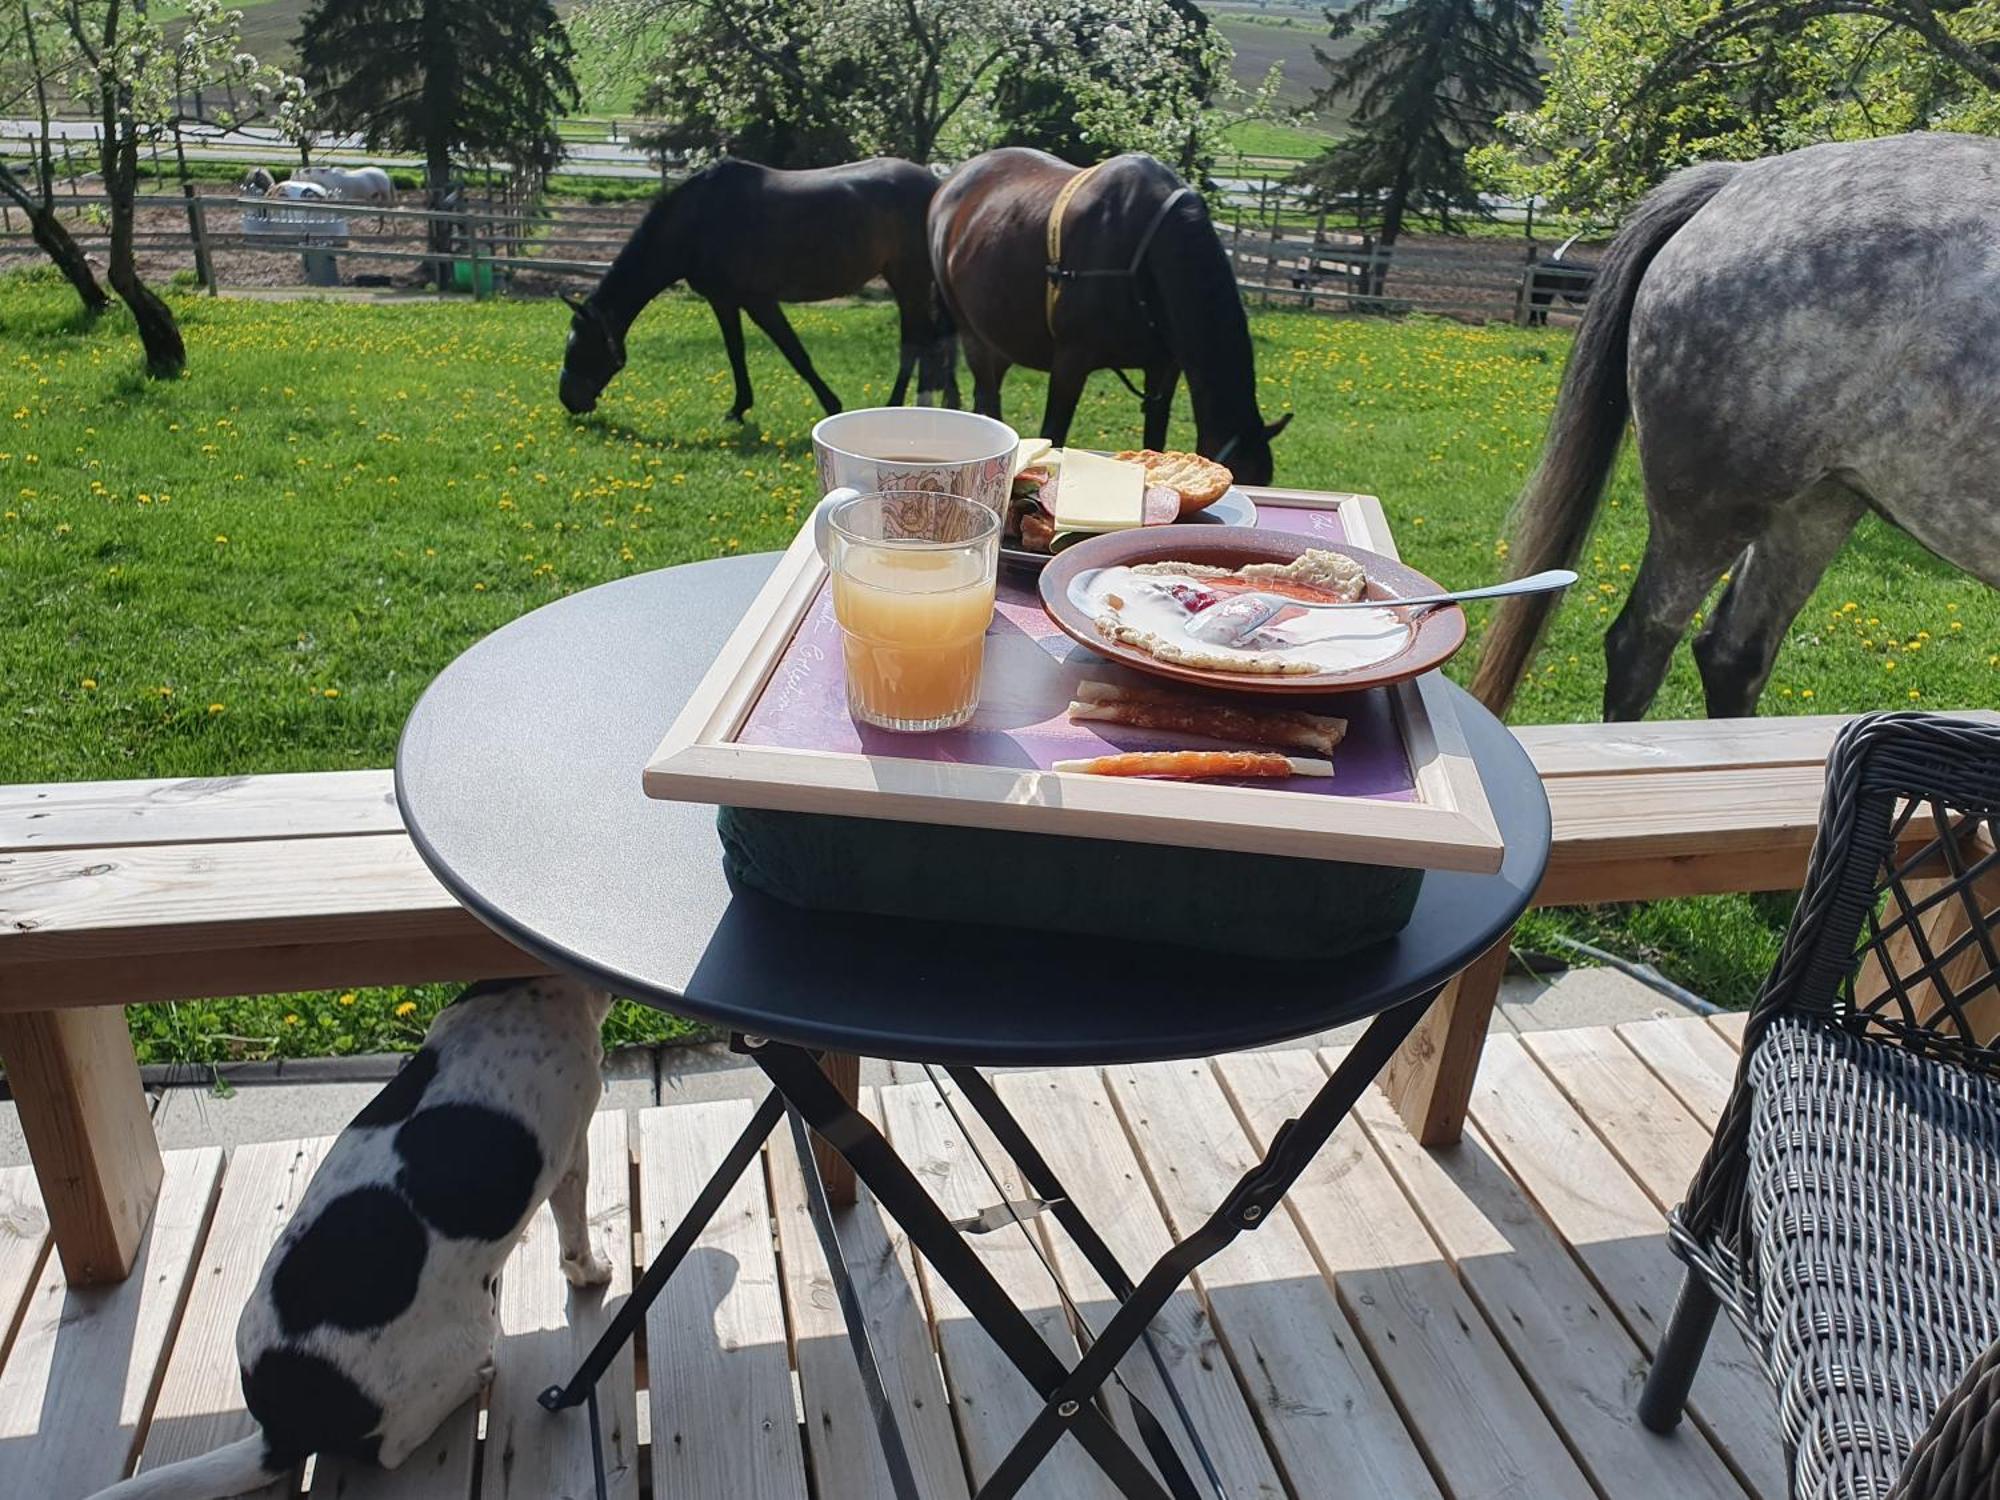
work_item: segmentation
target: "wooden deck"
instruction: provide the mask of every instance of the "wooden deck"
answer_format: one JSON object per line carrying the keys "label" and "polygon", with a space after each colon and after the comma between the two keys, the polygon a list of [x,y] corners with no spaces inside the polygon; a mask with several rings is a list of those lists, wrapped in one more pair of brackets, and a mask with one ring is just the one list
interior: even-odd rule
{"label": "wooden deck", "polygon": [[[1694,1421],[1668,1440],[1641,1431],[1631,1406],[1680,1277],[1663,1239],[1663,1210],[1685,1186],[1726,1094],[1737,1029],[1729,1021],[1661,1020],[1489,1041],[1465,1143],[1444,1153],[1422,1151],[1374,1091],[1290,1197],[1290,1214],[1237,1241],[1163,1317],[1156,1337],[1231,1497],[1414,1500],[1782,1496],[1783,1472],[1772,1397],[1741,1343],[1724,1325],[1694,1391]],[[168,1154],[165,1190],[138,1271],[122,1286],[88,1294],[66,1288],[28,1171],[0,1173],[0,1496],[72,1500],[120,1477],[245,1435],[232,1346],[237,1313],[325,1145],[308,1141]],[[784,1133],[761,1175],[740,1186],[648,1320],[644,1351],[620,1364],[605,1389],[607,1442],[618,1500],[884,1500],[890,1493]],[[1002,1075],[998,1087],[1121,1256],[1135,1269],[1201,1220],[1275,1127],[1317,1086],[1328,1055],[1293,1050],[1127,1070]],[[552,1226],[544,1210],[503,1277],[497,1377],[481,1412],[468,1407],[395,1474],[322,1462],[285,1490],[357,1500],[583,1500],[591,1494],[582,1417],[543,1414],[534,1394],[568,1372],[605,1313],[598,1294],[572,1297],[557,1271]],[[1032,1392],[865,1200],[843,1231],[926,1498],[964,1497],[991,1470],[1036,1407]],[[592,1213],[603,1234],[649,1256],[751,1111],[747,1103],[703,1103],[600,1116],[593,1131]],[[928,1084],[897,1084],[868,1096],[898,1148],[954,1212],[993,1201],[977,1164]],[[1075,1339],[1038,1259],[1011,1230],[972,1241],[1060,1352],[1074,1358]],[[1050,1500],[1114,1500],[1109,1485],[1067,1439],[1027,1493]],[[1040,1221],[1050,1259],[1093,1324],[1108,1318],[1109,1297],[1051,1221]],[[1125,1376],[1172,1430],[1177,1424],[1142,1357]],[[624,1255],[612,1298],[630,1287],[633,1255]]]}

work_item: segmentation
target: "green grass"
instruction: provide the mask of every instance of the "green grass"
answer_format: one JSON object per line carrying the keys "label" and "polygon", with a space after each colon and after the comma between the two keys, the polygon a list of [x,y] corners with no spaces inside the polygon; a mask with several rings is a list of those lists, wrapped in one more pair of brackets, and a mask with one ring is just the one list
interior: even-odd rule
{"label": "green grass", "polygon": [[1329,130],[1257,120],[1243,120],[1233,123],[1224,133],[1223,138],[1229,149],[1244,156],[1303,161],[1315,156],[1333,141],[1334,137]]}
{"label": "green grass", "polygon": [[[818,412],[800,382],[762,340],[749,351],[759,401],[747,428],[724,423],[729,380],[709,312],[689,297],[665,298],[633,330],[629,365],[593,419],[570,420],[554,397],[566,315],[552,303],[369,305],[235,302],[175,294],[192,355],[184,381],[147,382],[123,315],[86,327],[65,290],[44,276],[0,278],[0,765],[5,781],[205,775],[387,766],[402,719],[425,682],[471,641],[550,598],[634,571],[785,543],[814,493],[807,433]],[[1268,313],[1254,318],[1264,410],[1299,414],[1278,445],[1280,482],[1381,494],[1407,557],[1438,578],[1472,584],[1501,576],[1505,511],[1537,449],[1568,341],[1562,333]],[[1870,518],[1789,635],[1763,713],[1991,705],[2000,682],[2000,598]],[[149,1061],[359,1051],[412,1044],[446,991],[439,987],[138,1008],[133,1023]],[[1742,1000],[1766,967],[1781,906],[1737,897],[1536,919],[1658,964],[1718,1000]],[[1644,513],[1628,459],[1583,564],[1587,585],[1565,605],[1514,714],[1522,722],[1595,719],[1602,686],[1601,635],[1629,586],[1644,536]],[[894,345],[893,307],[868,303],[796,310],[795,324],[832,384],[855,406],[885,395]],[[1135,402],[1108,374],[1093,378],[1073,435],[1082,443],[1124,445],[1137,439]],[[1698,716],[1699,686],[1683,650],[1654,712]],[[1009,415],[1031,429],[1040,410],[1041,379],[1018,371],[1007,387]],[[620,1036],[662,1035],[657,1015],[624,1011]],[[1190,443],[1183,400],[1172,440]]]}

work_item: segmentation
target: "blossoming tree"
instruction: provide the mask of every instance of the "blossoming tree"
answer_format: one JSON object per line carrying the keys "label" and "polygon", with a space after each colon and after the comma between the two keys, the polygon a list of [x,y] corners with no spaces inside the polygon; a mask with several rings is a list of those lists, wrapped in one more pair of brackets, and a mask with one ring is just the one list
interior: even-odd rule
{"label": "blossoming tree", "polygon": [[1012,70],[1062,78],[1077,139],[1100,152],[1141,148],[1187,169],[1207,155],[1218,122],[1209,109],[1228,86],[1229,47],[1193,7],[1170,0],[588,0],[577,22],[610,38],[657,37],[644,96],[650,112],[672,122],[662,142],[697,158],[729,151],[786,166],[812,165],[878,152],[928,162],[962,156],[999,142],[1006,130],[994,112],[994,88]]}

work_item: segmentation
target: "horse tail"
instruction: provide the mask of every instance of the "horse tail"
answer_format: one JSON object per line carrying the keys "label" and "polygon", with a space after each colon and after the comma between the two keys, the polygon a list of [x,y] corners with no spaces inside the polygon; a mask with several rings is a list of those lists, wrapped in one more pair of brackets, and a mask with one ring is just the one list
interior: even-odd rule
{"label": "horse tail", "polygon": [[[1630,411],[1628,347],[1632,310],[1642,278],[1659,251],[1736,173],[1739,163],[1703,163],[1676,174],[1645,198],[1617,234],[1601,262],[1563,379],[1540,462],[1513,510],[1510,558],[1516,576],[1573,565],[1583,548],[1622,441]],[[1553,609],[1555,595],[1541,594],[1510,598],[1501,605],[1485,634],[1471,691],[1494,713],[1504,713],[1535,651]]]}

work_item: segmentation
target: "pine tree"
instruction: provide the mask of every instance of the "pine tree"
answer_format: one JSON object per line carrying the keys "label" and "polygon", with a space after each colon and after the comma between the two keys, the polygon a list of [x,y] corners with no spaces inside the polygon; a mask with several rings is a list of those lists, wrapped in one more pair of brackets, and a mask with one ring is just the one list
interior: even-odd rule
{"label": "pine tree", "polygon": [[[1455,233],[1463,217],[1487,215],[1465,153],[1496,138],[1500,114],[1539,102],[1540,88],[1534,54],[1541,11],[1538,0],[1361,0],[1348,11],[1327,11],[1331,42],[1343,41],[1367,28],[1357,48],[1342,57],[1314,48],[1329,77],[1313,101],[1322,111],[1352,99],[1350,133],[1300,170],[1299,178],[1323,198],[1372,194],[1379,204],[1378,243],[1385,249],[1394,245],[1412,217]],[[1378,268],[1370,291],[1379,296],[1384,268]]]}
{"label": "pine tree", "polygon": [[[579,103],[571,42],[551,0],[316,0],[302,20],[298,43],[301,67],[323,128],[361,134],[370,146],[422,150],[430,191],[443,194],[457,159],[501,160],[545,173],[563,154],[555,122]],[[433,224],[433,247],[440,245],[441,222]]]}

